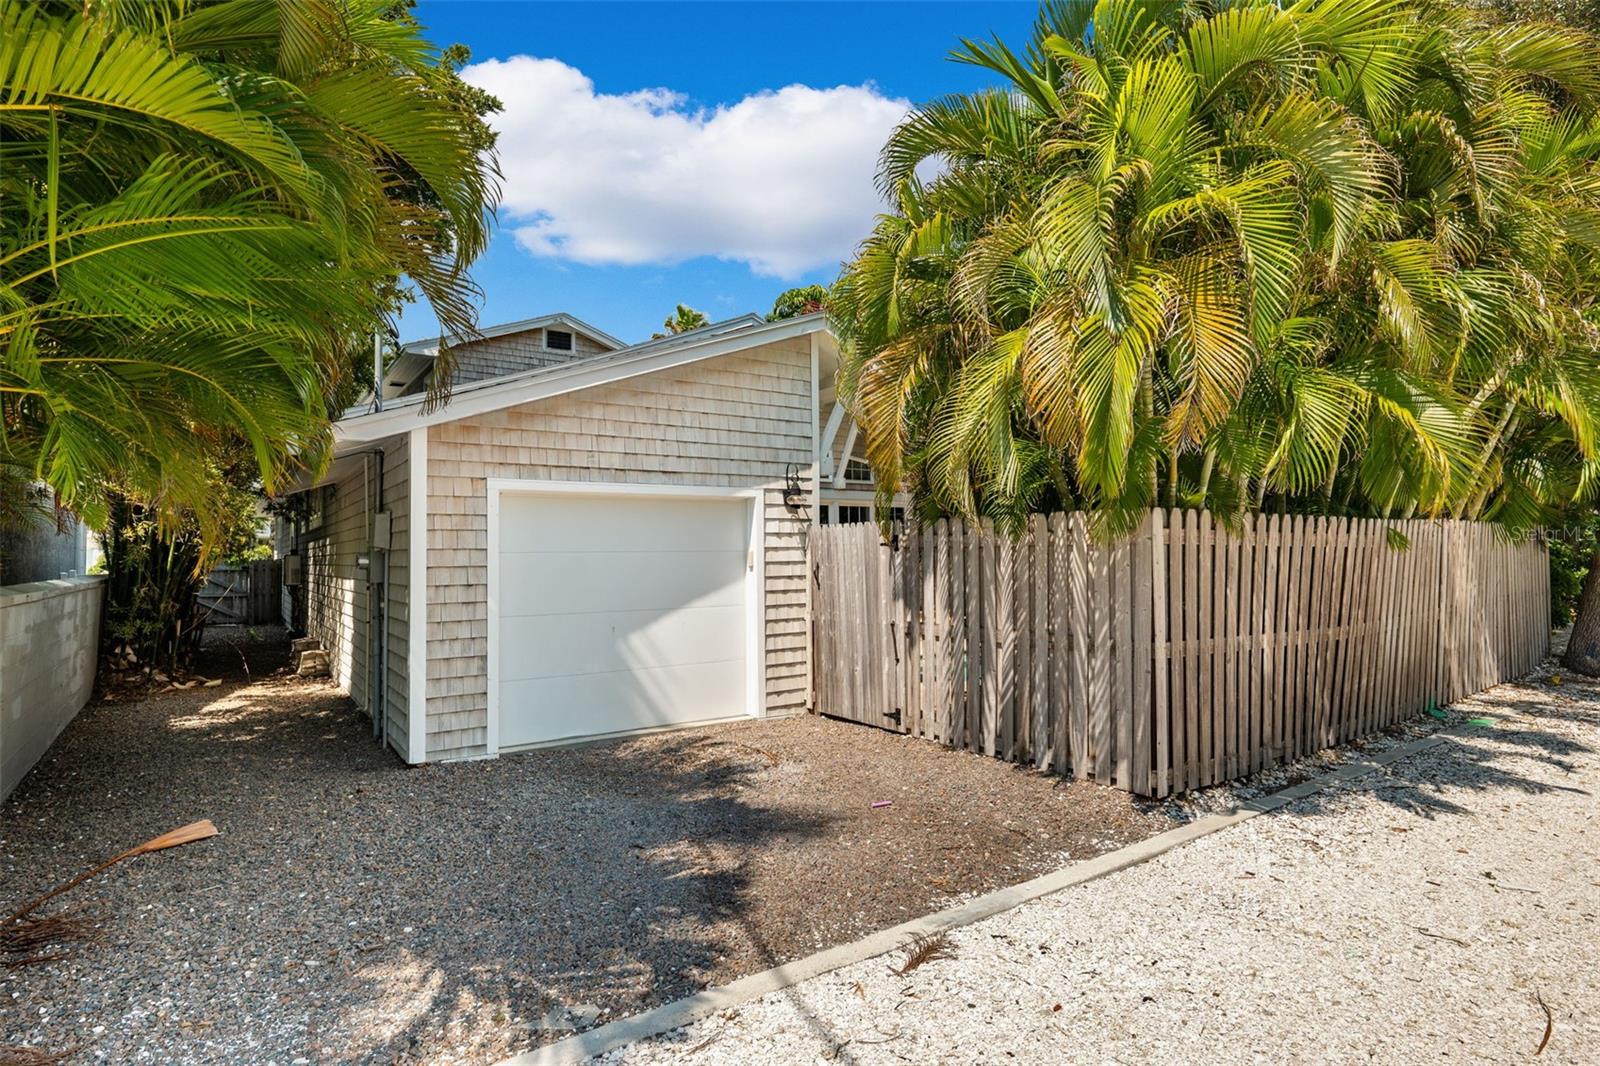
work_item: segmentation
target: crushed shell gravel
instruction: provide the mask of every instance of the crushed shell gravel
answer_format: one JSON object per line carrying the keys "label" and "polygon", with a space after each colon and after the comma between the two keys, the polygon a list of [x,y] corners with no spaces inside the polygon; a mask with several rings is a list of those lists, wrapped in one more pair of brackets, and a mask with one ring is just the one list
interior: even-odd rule
{"label": "crushed shell gravel", "polygon": [[[794,1063],[1149,1062],[1230,1063],[1600,1062],[1600,684],[1568,675],[1552,685],[1548,669],[1525,682],[1501,686],[1451,707],[1447,723],[1426,720],[1407,734],[1495,714],[1493,727],[1471,727],[1416,755],[1131,868],[959,930],[952,937],[956,955],[897,977],[898,955],[864,961],[601,1058],[608,1063],[692,1062],[700,1066],[781,1060]],[[1204,813],[1307,774],[1304,764],[1234,788],[1211,790],[1173,806],[1178,812]],[[1545,1005],[1552,1023],[1548,1046],[1534,1059],[1546,1027]],[[1379,749],[1405,737],[1375,740]]]}

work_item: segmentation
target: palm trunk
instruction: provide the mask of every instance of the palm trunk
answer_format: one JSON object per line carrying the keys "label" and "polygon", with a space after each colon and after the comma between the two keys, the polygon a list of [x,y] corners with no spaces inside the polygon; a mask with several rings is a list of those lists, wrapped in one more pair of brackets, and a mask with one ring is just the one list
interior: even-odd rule
{"label": "palm trunk", "polygon": [[1592,676],[1600,676],[1600,549],[1597,549],[1585,578],[1575,616],[1570,632],[1567,648],[1562,660],[1565,666],[1576,672]]}
{"label": "palm trunk", "polygon": [[1205,451],[1200,476],[1198,493],[1201,508],[1207,507],[1207,496],[1215,459],[1215,451],[1208,447]]}
{"label": "palm trunk", "polygon": [[1322,498],[1324,510],[1328,510],[1331,505],[1337,477],[1339,470],[1339,457],[1337,451],[1330,465],[1329,473],[1322,490]]}
{"label": "palm trunk", "polygon": [[1473,520],[1478,518],[1494,486],[1492,482],[1479,484],[1496,450],[1506,435],[1516,409],[1516,403],[1508,403],[1504,412],[1475,466],[1469,485],[1478,486],[1461,510],[1457,510],[1457,516]]}
{"label": "palm trunk", "polygon": [[[1154,420],[1154,360],[1146,362],[1141,387],[1143,412],[1147,420]],[[1146,474],[1147,478],[1148,506],[1155,506],[1159,498],[1159,467],[1157,458],[1153,450],[1148,462]]]}

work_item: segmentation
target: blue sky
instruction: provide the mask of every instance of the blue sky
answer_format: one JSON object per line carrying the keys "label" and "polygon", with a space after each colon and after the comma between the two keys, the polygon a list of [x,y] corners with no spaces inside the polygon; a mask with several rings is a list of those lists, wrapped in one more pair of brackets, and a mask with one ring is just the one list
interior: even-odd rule
{"label": "blue sky", "polygon": [[[991,82],[981,71],[945,60],[960,38],[998,36],[1020,46],[1037,10],[1033,3],[890,2],[872,3],[555,3],[422,0],[415,11],[436,44],[465,43],[474,54],[468,77],[502,96],[508,110],[497,118],[506,188],[499,230],[473,275],[486,293],[481,321],[488,325],[564,309],[628,341],[645,339],[679,301],[717,317],[769,308],[775,295],[790,285],[829,281],[879,205],[870,183],[877,148],[907,105]],[[438,329],[426,307],[418,304],[402,316],[401,338],[413,340]]]}

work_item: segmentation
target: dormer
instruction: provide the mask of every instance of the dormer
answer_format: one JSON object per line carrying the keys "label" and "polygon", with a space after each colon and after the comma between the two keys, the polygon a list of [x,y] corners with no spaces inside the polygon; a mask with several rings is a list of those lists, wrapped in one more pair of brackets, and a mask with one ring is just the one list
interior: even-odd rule
{"label": "dormer", "polygon": [[[615,351],[625,347],[622,341],[568,314],[558,313],[485,328],[474,338],[451,343],[454,360],[453,386],[516,374]],[[386,400],[426,391],[441,342],[437,337],[407,343],[390,362],[385,375],[383,396]]]}

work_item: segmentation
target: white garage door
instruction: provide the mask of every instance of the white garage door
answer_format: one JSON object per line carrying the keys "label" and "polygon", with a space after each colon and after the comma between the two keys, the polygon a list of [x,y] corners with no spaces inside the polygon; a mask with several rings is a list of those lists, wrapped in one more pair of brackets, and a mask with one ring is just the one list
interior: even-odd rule
{"label": "white garage door", "polygon": [[500,497],[496,604],[499,746],[505,748],[750,714],[746,647],[752,503],[746,499],[700,499],[669,496],[599,496],[505,493]]}

